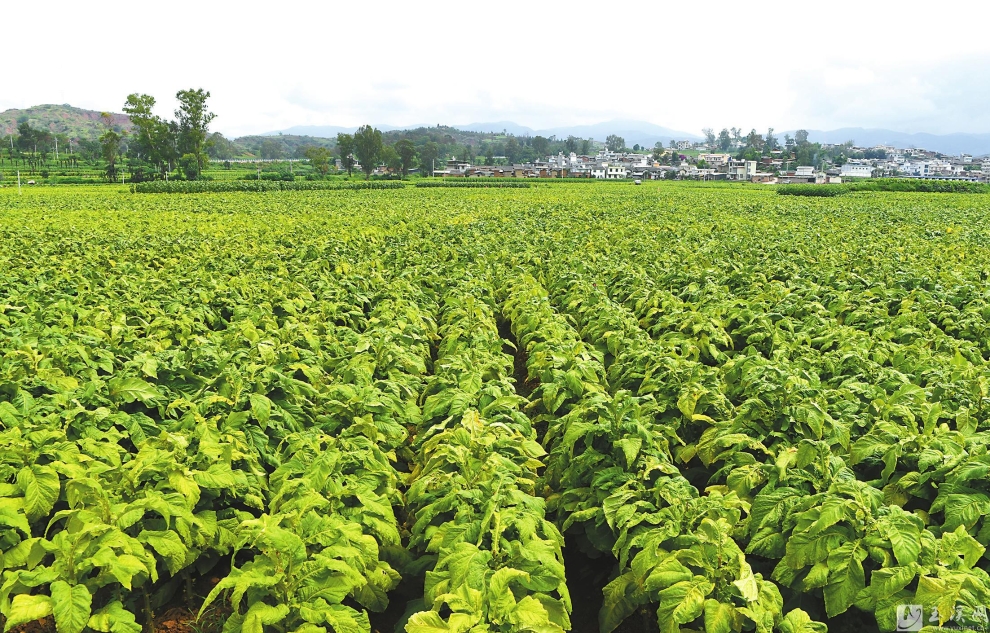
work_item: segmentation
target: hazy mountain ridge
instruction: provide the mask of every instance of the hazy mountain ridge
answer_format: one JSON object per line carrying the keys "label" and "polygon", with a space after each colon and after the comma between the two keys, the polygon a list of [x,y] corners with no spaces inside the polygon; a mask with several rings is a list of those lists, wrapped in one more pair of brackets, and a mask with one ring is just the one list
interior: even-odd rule
{"label": "hazy mountain ridge", "polygon": [[[667,143],[671,140],[703,140],[700,135],[675,130],[644,121],[626,120],[613,120],[595,124],[535,129],[509,121],[481,122],[441,127],[443,133],[456,135],[459,142],[466,142],[476,135],[507,132],[519,136],[556,136],[559,140],[571,136],[602,141],[611,133],[623,137],[628,147],[637,144],[650,148],[657,142]],[[926,133],[904,133],[885,129],[842,128],[833,130],[808,130],[811,142],[840,143],[850,140],[861,146],[890,145],[901,148],[921,147],[948,154],[968,153],[977,156],[990,155],[990,134],[958,133],[941,135]],[[0,134],[16,133],[18,122],[26,119],[32,127],[46,129],[54,133],[65,134],[74,140],[95,139],[103,132],[100,111],[79,108],[66,104],[46,104],[20,109],[10,109],[0,113]],[[357,127],[307,125],[291,127],[280,132],[285,135],[329,139],[335,139],[339,132],[353,133]],[[132,127],[128,115],[111,112],[116,129],[127,131]],[[377,125],[384,132],[398,132],[420,128],[436,128],[432,125],[414,126]],[[274,136],[280,131],[257,135],[245,135],[240,138]],[[778,139],[782,139],[785,132],[778,132]],[[786,132],[793,136],[794,130]]]}
{"label": "hazy mountain ridge", "polygon": [[[841,128],[827,131],[808,130],[809,141],[824,143],[841,143],[851,140],[858,146],[869,147],[880,145],[889,145],[899,148],[922,148],[952,155],[966,153],[976,156],[990,154],[990,134],[959,133],[942,135],[923,133],[906,133],[883,129],[851,128]],[[794,131],[787,132],[793,136]],[[783,134],[778,135],[782,138]]]}
{"label": "hazy mountain ridge", "polygon": [[[597,124],[566,126],[544,129],[535,129],[509,121],[481,122],[450,126],[456,130],[486,134],[503,132],[520,136],[555,136],[560,139],[572,136],[603,141],[608,135],[613,134],[623,137],[628,147],[637,144],[650,148],[657,142],[668,144],[670,140],[702,141],[702,136],[672,129],[642,121],[614,120]],[[960,133],[941,135],[926,133],[906,133],[883,129],[851,128],[841,128],[833,130],[808,130],[810,142],[841,143],[852,139],[859,146],[891,145],[900,148],[921,147],[951,155],[967,153],[977,156],[990,154],[990,134]],[[281,131],[285,134],[302,134],[317,136],[335,137],[338,132],[352,133],[358,128],[352,127],[320,126],[297,126]],[[408,130],[426,126],[377,126],[382,132]],[[785,133],[794,136],[795,130],[777,133],[778,140],[782,140]]]}
{"label": "hazy mountain ridge", "polygon": [[[45,129],[56,134],[66,134],[71,140],[94,139],[100,136],[105,129],[101,120],[101,112],[74,107],[67,104],[45,104],[22,109],[11,109],[0,113],[0,130],[5,134],[16,133],[16,128],[21,121],[25,120],[34,128]],[[132,127],[129,117],[125,114],[111,113],[115,128],[126,131]]]}
{"label": "hazy mountain ridge", "polygon": [[[666,145],[671,139],[699,141],[704,139],[699,135],[675,130],[643,121],[614,120],[595,124],[585,125],[563,126],[545,129],[536,129],[521,125],[511,121],[481,122],[449,126],[455,130],[485,134],[493,133],[497,134],[506,133],[518,136],[554,136],[561,140],[571,135],[582,139],[593,138],[598,141],[604,141],[608,135],[614,134],[623,137],[629,147],[635,144],[651,147],[657,142],[662,142]],[[325,126],[294,126],[280,131],[267,133],[266,135],[303,135],[317,137],[334,137],[339,133],[353,133],[357,127]],[[427,125],[401,126],[376,125],[382,132],[418,129]]]}

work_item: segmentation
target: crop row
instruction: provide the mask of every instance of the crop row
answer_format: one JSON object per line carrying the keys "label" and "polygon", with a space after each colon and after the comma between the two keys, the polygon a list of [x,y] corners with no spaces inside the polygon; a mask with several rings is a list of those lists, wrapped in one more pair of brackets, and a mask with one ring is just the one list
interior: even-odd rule
{"label": "crop row", "polygon": [[263,180],[254,182],[229,180],[225,181],[154,181],[136,184],[131,187],[135,193],[163,193],[168,194],[258,192],[281,191],[323,191],[377,189],[401,189],[405,185],[400,181],[372,181],[360,182],[308,181],[288,182]]}
{"label": "crop row", "polygon": [[[940,621],[990,601],[990,450],[990,297],[985,282],[990,243],[979,197],[865,194],[829,199],[785,199],[764,188],[563,186],[514,195],[411,191],[326,197],[317,191],[278,197],[239,195],[237,209],[221,196],[120,196],[99,192],[34,190],[0,198],[0,594],[5,627],[53,626],[61,633],[137,633],[177,604],[232,633],[399,630],[557,631],[582,628],[569,596],[601,592],[600,630],[635,628],[645,622],[664,631],[820,633],[824,630],[893,630],[900,603],[937,607]],[[586,553],[612,574],[588,588],[579,563]]]}

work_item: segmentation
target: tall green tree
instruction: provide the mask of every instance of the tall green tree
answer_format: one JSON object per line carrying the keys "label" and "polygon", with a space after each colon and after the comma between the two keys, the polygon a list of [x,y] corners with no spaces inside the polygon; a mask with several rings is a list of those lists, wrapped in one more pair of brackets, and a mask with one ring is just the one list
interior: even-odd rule
{"label": "tall green tree", "polygon": [[178,138],[179,150],[181,154],[191,154],[195,156],[198,164],[198,170],[201,174],[207,159],[205,148],[209,133],[209,125],[216,115],[208,110],[206,101],[211,96],[210,92],[199,89],[179,90],[175,96],[179,103],[179,107],[175,112],[178,129]]}
{"label": "tall green tree", "polygon": [[625,148],[625,142],[624,138],[614,134],[606,136],[606,149],[611,152],[622,152]]}
{"label": "tall green tree", "polygon": [[175,126],[154,114],[153,109],[157,103],[152,95],[134,93],[127,96],[123,109],[133,124],[133,137],[128,146],[128,152],[132,159],[138,159],[152,165],[163,176],[178,156],[174,134]]}
{"label": "tall green tree", "polygon": [[774,134],[774,127],[769,127],[765,139],[765,147],[768,152],[772,152],[778,148],[778,141]]}
{"label": "tall green tree", "polygon": [[514,136],[510,136],[506,143],[505,152],[510,164],[515,163],[520,154],[520,144]]}
{"label": "tall green tree", "polygon": [[362,170],[368,180],[378,161],[383,148],[383,142],[381,132],[377,129],[369,125],[365,125],[358,129],[354,136],[354,152],[361,165]]}
{"label": "tall green tree", "polygon": [[309,146],[304,150],[304,154],[316,171],[324,176],[329,172],[330,164],[330,159],[332,155],[331,151],[327,148],[323,147]]}
{"label": "tall green tree", "polygon": [[732,144],[732,139],[729,130],[725,128],[722,129],[718,136],[718,140],[717,145],[722,151],[726,151],[730,148]]}
{"label": "tall green tree", "polygon": [[652,160],[655,162],[660,162],[665,152],[662,140],[655,143],[652,154]]}
{"label": "tall green tree", "polygon": [[283,158],[285,155],[285,149],[282,143],[278,140],[271,138],[267,138],[262,143],[260,149],[260,155],[263,160],[277,160]]}
{"label": "tall green tree", "polygon": [[410,139],[400,139],[395,145],[395,149],[400,158],[402,176],[405,177],[413,165],[416,155],[416,150],[414,145]]}
{"label": "tall green tree", "polygon": [[216,160],[228,160],[234,157],[236,150],[234,144],[219,132],[214,132],[209,136],[209,140],[207,144],[207,153],[210,158]]}
{"label": "tall green tree", "polygon": [[717,141],[716,136],[712,128],[704,128],[702,131],[705,137],[707,145],[712,149],[714,149]]}
{"label": "tall green tree", "polygon": [[433,175],[432,171],[434,168],[435,162],[439,157],[439,146],[434,141],[428,141],[419,149],[418,159],[424,173],[430,176]]}
{"label": "tall green tree", "polygon": [[762,150],[764,144],[764,140],[762,136],[758,134],[754,127],[746,138],[746,147],[758,150]]}
{"label": "tall green tree", "polygon": [[801,129],[796,131],[794,139],[795,143],[799,146],[807,144],[809,135],[806,130]]}
{"label": "tall green tree", "polygon": [[402,166],[401,158],[395,148],[392,146],[384,145],[380,151],[379,155],[379,159],[392,173],[401,172]]}
{"label": "tall green tree", "polygon": [[101,121],[106,129],[99,139],[102,158],[106,162],[105,177],[111,181],[115,181],[118,174],[117,163],[121,150],[122,136],[114,130],[112,116],[105,112],[101,114]]}
{"label": "tall green tree", "polygon": [[550,141],[546,138],[542,136],[535,136],[532,141],[532,147],[539,157],[545,158],[549,151]]}
{"label": "tall green tree", "polygon": [[338,133],[337,138],[337,149],[340,155],[342,166],[348,173],[351,177],[354,164],[354,156],[355,144],[353,135],[342,133]]}

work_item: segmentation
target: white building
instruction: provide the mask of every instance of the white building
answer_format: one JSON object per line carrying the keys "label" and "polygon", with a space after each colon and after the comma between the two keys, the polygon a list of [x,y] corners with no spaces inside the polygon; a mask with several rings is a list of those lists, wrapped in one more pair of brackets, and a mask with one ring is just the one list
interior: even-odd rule
{"label": "white building", "polygon": [[698,161],[703,160],[711,167],[717,167],[728,164],[732,158],[730,154],[716,154],[710,153],[708,154],[700,154],[698,157]]}
{"label": "white building", "polygon": [[606,168],[605,179],[609,180],[626,179],[628,171],[626,167],[622,165],[607,165]]}
{"label": "white building", "polygon": [[733,160],[728,163],[727,170],[727,176],[728,180],[749,181],[757,174],[757,161],[751,161]]}
{"label": "white building", "polygon": [[872,165],[864,164],[845,163],[841,168],[840,177],[845,178],[871,178],[873,170]]}

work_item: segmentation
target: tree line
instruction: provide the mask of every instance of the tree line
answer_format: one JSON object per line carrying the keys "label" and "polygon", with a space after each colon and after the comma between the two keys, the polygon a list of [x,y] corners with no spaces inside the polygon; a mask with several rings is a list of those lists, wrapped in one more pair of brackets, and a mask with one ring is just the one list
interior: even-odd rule
{"label": "tree line", "polygon": [[73,144],[66,134],[52,132],[42,128],[33,128],[25,118],[18,122],[15,133],[10,131],[0,142],[0,166],[9,161],[12,166],[24,166],[32,171],[50,166],[73,167],[78,165],[79,156],[76,152],[85,150],[84,156],[91,156],[95,159],[99,154],[98,142],[92,141]]}
{"label": "tree line", "polygon": [[886,159],[886,153],[883,149],[859,151],[854,150],[854,140],[849,140],[841,144],[824,145],[810,142],[808,130],[797,130],[793,137],[788,134],[784,135],[782,142],[775,136],[773,128],[769,128],[764,136],[753,129],[745,136],[740,128],[724,128],[716,135],[712,128],[702,129],[707,143],[713,150],[720,150],[724,152],[736,148],[736,158],[742,160],[758,160],[777,151],[782,152],[784,160],[798,164],[819,167],[825,163],[840,166],[850,159]]}
{"label": "tree line", "polygon": [[[139,176],[134,180],[141,180],[147,177],[167,177],[168,173],[177,168],[187,180],[197,180],[209,159],[207,150],[214,140],[210,137],[209,126],[216,116],[206,105],[211,93],[201,89],[179,90],[176,95],[179,106],[174,112],[174,120],[166,120],[153,113],[157,100],[151,95],[132,93],[126,99],[123,110],[129,116],[134,128],[127,149],[132,175]],[[113,145],[115,140],[105,135],[100,137],[105,149],[104,159],[111,163],[119,153]]]}

